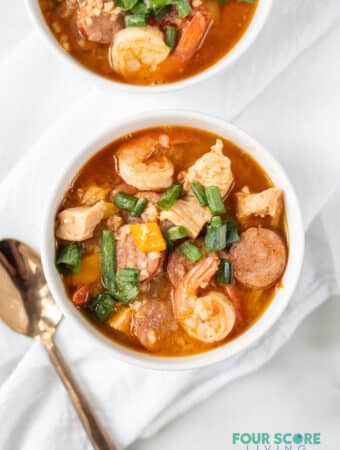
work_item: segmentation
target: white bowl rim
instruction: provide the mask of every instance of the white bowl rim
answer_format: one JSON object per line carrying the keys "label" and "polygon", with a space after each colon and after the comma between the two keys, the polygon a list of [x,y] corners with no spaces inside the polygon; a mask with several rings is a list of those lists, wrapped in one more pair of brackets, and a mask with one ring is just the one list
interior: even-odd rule
{"label": "white bowl rim", "polygon": [[[160,110],[136,115],[117,121],[94,139],[84,148],[80,149],[71,160],[66,171],[60,175],[57,182],[52,188],[43,222],[43,231],[41,252],[44,271],[50,290],[66,317],[70,318],[101,346],[106,348],[117,358],[127,363],[150,369],[161,370],[186,370],[207,366],[226,359],[248,348],[269,331],[282,314],[289,302],[298,280],[302,265],[304,249],[304,233],[300,207],[293,186],[283,169],[270,152],[239,128],[225,120],[210,115],[184,110]],[[268,174],[275,185],[283,188],[285,195],[286,211],[288,228],[289,248],[295,251],[289,251],[288,261],[283,280],[283,286],[278,292],[268,308],[258,320],[246,331],[240,336],[220,347],[198,355],[179,357],[162,357],[135,351],[122,346],[111,340],[89,323],[76,309],[67,297],[60,277],[54,266],[55,252],[54,227],[56,210],[64,194],[81,167],[96,153],[107,144],[130,132],[155,126],[176,125],[198,128],[218,134],[235,143],[258,162]]]}
{"label": "white bowl rim", "polygon": [[100,87],[104,89],[122,90],[129,93],[142,94],[152,94],[169,92],[186,88],[200,82],[204,81],[213,76],[224,71],[238,60],[242,54],[246,52],[256,39],[261,31],[272,8],[273,0],[260,0],[253,18],[247,29],[240,39],[229,52],[216,63],[199,73],[180,81],[161,85],[147,86],[132,85],[130,84],[108,79],[92,71],[79,63],[62,48],[49,29],[38,4],[38,0],[24,0],[32,22],[47,45],[61,60],[73,67],[75,75],[82,76],[95,83]]}

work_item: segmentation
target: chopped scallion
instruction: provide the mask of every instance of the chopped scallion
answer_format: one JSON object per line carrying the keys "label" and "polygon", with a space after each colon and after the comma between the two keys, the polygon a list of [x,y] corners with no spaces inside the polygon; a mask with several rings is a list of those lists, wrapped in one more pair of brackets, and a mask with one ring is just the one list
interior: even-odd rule
{"label": "chopped scallion", "polygon": [[147,206],[148,200],[144,198],[139,198],[136,203],[134,207],[131,212],[131,216],[134,217],[140,217],[143,212]]}
{"label": "chopped scallion", "polygon": [[201,183],[197,182],[194,182],[190,184],[191,190],[192,190],[199,202],[202,206],[206,206],[207,204],[207,200],[204,187],[203,187]]}
{"label": "chopped scallion", "polygon": [[173,50],[176,48],[178,36],[178,31],[176,27],[172,26],[166,26],[165,29],[165,42],[168,47],[172,50]]}
{"label": "chopped scallion", "polygon": [[226,238],[226,242],[227,244],[231,244],[240,240],[240,235],[239,235],[237,223],[233,220],[228,220],[225,222],[227,227]]}
{"label": "chopped scallion", "polygon": [[89,305],[89,310],[93,313],[95,317],[99,322],[103,322],[108,319],[110,315],[114,312],[115,308],[115,300],[111,294],[106,292],[103,292],[97,296],[95,300]]}
{"label": "chopped scallion", "polygon": [[139,0],[117,0],[116,3],[121,9],[125,11],[130,10],[135,6],[138,1]]}
{"label": "chopped scallion", "polygon": [[121,268],[117,273],[116,279],[117,283],[117,286],[121,289],[122,289],[127,286],[125,285],[137,286],[138,283],[139,271],[138,269],[130,268]]}
{"label": "chopped scallion", "polygon": [[173,186],[166,190],[161,194],[160,198],[157,203],[158,206],[163,210],[169,210],[174,204],[177,199],[181,194],[182,190],[182,185],[180,184],[174,184]]}
{"label": "chopped scallion", "polygon": [[213,214],[222,214],[226,212],[222,197],[219,188],[216,186],[209,186],[205,188],[205,191],[208,205],[210,209]]}
{"label": "chopped scallion", "polygon": [[137,198],[131,195],[127,194],[123,192],[118,192],[115,197],[114,200],[114,204],[119,208],[127,211],[130,212],[134,209],[137,203]]}
{"label": "chopped scallion", "polygon": [[205,244],[207,251],[214,251],[223,250],[226,246],[226,238],[227,228],[226,224],[223,224],[216,219],[218,218],[212,218],[216,220],[207,225],[207,229],[205,239]]}
{"label": "chopped scallion", "polygon": [[142,27],[146,25],[146,16],[143,14],[131,14],[124,17],[125,25],[127,27]]}
{"label": "chopped scallion", "polygon": [[216,275],[216,282],[222,284],[232,284],[233,282],[233,267],[231,262],[223,259],[220,262],[218,271]]}
{"label": "chopped scallion", "polygon": [[170,228],[165,232],[166,238],[172,241],[178,240],[184,238],[188,236],[188,232],[186,228],[183,226],[174,226]]}
{"label": "chopped scallion", "polygon": [[115,291],[115,242],[114,233],[109,230],[103,230],[101,237],[101,264],[102,280],[104,288],[111,293]]}
{"label": "chopped scallion", "polygon": [[185,241],[184,243],[180,245],[179,249],[190,261],[195,263],[199,261],[203,258],[203,255],[200,249],[190,241]]}
{"label": "chopped scallion", "polygon": [[81,248],[80,244],[73,243],[60,248],[57,255],[56,260],[56,266],[59,272],[64,273],[79,274],[80,270],[81,262]]}
{"label": "chopped scallion", "polygon": [[192,10],[192,9],[188,0],[173,0],[172,3],[176,8],[179,16],[183,18],[191,14]]}

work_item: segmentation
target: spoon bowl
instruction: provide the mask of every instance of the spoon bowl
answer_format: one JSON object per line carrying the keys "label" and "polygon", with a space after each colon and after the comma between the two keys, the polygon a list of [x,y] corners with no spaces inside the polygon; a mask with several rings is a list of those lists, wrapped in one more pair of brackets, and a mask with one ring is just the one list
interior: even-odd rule
{"label": "spoon bowl", "polygon": [[107,435],[99,423],[61,354],[54,343],[54,336],[57,328],[63,317],[50,292],[43,271],[41,261],[37,253],[24,243],[12,239],[0,240],[0,318],[14,331],[36,339],[40,340],[45,347],[52,363],[65,386],[81,421],[95,450],[115,450]]}

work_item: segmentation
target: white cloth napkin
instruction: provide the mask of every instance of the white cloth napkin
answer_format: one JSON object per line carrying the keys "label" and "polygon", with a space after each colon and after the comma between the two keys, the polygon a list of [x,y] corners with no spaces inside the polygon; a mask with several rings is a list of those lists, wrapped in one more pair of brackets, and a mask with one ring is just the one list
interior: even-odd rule
{"label": "white cloth napkin", "polygon": [[[213,113],[235,122],[269,148],[285,167],[295,185],[301,202],[306,230],[306,254],[300,283],[288,308],[273,329],[249,350],[227,361],[203,370],[174,373],[149,371],[129,366],[113,359],[110,353],[97,347],[81,330],[68,320],[64,320],[58,332],[57,341],[98,414],[112,436],[122,446],[127,446],[138,437],[150,435],[172,419],[211,394],[228,382],[261,366],[283,345],[304,317],[337,290],[336,283],[340,252],[338,234],[340,215],[337,207],[340,197],[338,190],[340,161],[340,133],[338,122],[340,95],[338,84],[340,65],[338,54],[340,8],[337,0],[277,0],[268,23],[254,46],[229,72],[183,92],[145,97],[98,91],[85,82],[79,82],[74,70],[56,60],[34,35],[28,37],[2,65],[0,73],[1,142],[0,237],[14,237],[25,241],[39,250],[41,220],[50,187],[55,181],[71,153],[82,147],[94,134],[130,113],[158,108],[181,107]],[[90,449],[89,445],[66,394],[39,344],[14,334],[0,323],[0,450]]]}

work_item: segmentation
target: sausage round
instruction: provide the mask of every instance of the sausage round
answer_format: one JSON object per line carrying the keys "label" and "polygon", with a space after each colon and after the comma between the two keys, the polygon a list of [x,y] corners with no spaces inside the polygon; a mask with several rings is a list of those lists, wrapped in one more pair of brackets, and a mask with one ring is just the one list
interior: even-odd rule
{"label": "sausage round", "polygon": [[270,229],[251,227],[241,234],[240,241],[232,245],[230,252],[230,258],[233,263],[235,278],[241,283],[247,287],[257,289],[263,289],[271,287],[280,279],[284,272],[287,260],[287,252],[285,244],[279,235]]}
{"label": "sausage round", "polygon": [[167,268],[167,272],[171,283],[175,288],[179,282],[187,272],[188,272],[194,267],[195,263],[191,262],[183,253],[181,253],[179,249],[177,249],[170,254],[168,261]]}
{"label": "sausage round", "polygon": [[165,339],[173,333],[177,328],[177,324],[173,314],[171,302],[170,301],[148,300],[144,300],[139,308],[134,312],[133,327],[134,333],[145,348],[150,351],[158,351]]}
{"label": "sausage round", "polygon": [[125,268],[135,268],[140,270],[139,277],[140,282],[148,280],[158,273],[161,268],[164,258],[163,252],[152,252],[148,253],[140,252],[137,247],[128,225],[124,225],[119,230],[116,242],[116,260],[118,269]]}

